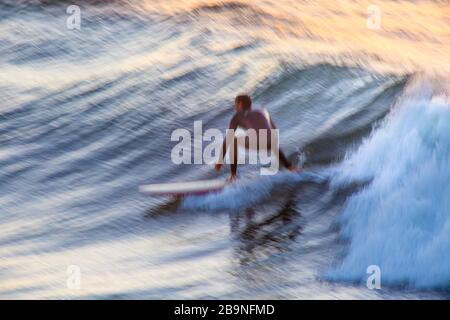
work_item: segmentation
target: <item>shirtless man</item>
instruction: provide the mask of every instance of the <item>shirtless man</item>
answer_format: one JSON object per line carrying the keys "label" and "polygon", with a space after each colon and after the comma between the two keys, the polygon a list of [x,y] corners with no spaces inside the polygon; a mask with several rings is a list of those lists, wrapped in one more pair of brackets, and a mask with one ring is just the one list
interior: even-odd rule
{"label": "shirtless man", "polygon": [[[231,164],[230,162],[231,174],[229,180],[231,183],[236,179],[238,154],[237,150],[238,148],[238,143],[237,139],[234,135],[235,130],[240,127],[246,130],[249,129],[254,129],[257,133],[257,137],[258,139],[256,148],[259,150],[263,147],[269,150],[272,149],[270,135],[271,137],[270,129],[277,129],[271,118],[265,115],[263,111],[259,110],[252,110],[251,107],[252,103],[251,98],[247,95],[240,95],[235,98],[235,108],[236,112],[230,121],[229,128],[233,135],[228,137],[228,141],[232,141],[234,138],[233,149],[231,155]],[[215,165],[215,170],[219,171],[224,163],[224,157],[228,148],[227,143],[227,138],[225,138],[223,142],[219,160]],[[288,170],[293,171],[298,169],[289,162],[282,151],[278,147],[278,157],[280,161]],[[267,129],[268,137],[266,145],[259,146],[259,130]],[[246,138],[244,147],[249,149],[250,147],[247,139]]]}

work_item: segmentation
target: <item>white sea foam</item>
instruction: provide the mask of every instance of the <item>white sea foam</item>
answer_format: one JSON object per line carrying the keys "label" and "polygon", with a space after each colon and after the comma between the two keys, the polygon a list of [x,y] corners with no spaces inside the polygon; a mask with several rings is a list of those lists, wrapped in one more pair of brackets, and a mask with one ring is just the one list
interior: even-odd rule
{"label": "white sea foam", "polygon": [[239,180],[234,184],[226,187],[223,191],[217,193],[213,193],[201,196],[193,196],[187,197],[183,203],[183,208],[192,210],[199,209],[219,211],[220,210],[233,210],[250,207],[258,203],[271,196],[277,187],[289,185],[293,186],[301,183],[308,182],[321,183],[327,180],[322,175],[312,172],[306,172],[295,174],[288,172],[281,172],[273,176],[260,176],[256,178],[243,178]]}
{"label": "white sea foam", "polygon": [[340,263],[328,273],[330,279],[344,281],[365,281],[367,277],[366,270],[369,265],[378,265],[381,269],[381,284],[405,285],[417,288],[448,288],[450,284],[450,105],[448,99],[434,96],[432,90],[422,85],[417,94],[404,98],[385,121],[361,146],[357,151],[349,155],[339,168],[338,173],[331,182],[331,186],[336,188],[358,181],[372,181],[365,188],[348,199],[340,218],[342,236],[349,240],[348,252]]}

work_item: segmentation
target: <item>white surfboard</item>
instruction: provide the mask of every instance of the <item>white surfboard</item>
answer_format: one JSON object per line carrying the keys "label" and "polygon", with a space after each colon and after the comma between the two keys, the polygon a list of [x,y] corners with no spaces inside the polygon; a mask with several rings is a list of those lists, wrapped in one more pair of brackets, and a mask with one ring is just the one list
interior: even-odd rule
{"label": "white surfboard", "polygon": [[202,194],[219,191],[224,188],[227,184],[226,180],[217,179],[213,180],[203,180],[187,182],[179,182],[171,183],[153,184],[143,185],[139,187],[139,192],[140,192],[146,195],[150,195],[154,196],[161,195],[169,195],[180,196],[189,195]]}

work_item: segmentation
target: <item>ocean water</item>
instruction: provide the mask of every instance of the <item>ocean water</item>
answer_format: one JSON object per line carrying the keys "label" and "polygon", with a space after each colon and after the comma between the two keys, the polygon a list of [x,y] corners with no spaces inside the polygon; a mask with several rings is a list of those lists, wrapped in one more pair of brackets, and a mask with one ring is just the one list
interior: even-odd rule
{"label": "ocean water", "polygon": [[[449,299],[450,282],[450,112],[449,75],[450,67],[450,5],[445,1],[378,1],[375,8],[370,1],[171,1],[77,1],[81,11],[80,29],[67,28],[69,1],[0,1],[0,298],[11,299],[180,299],[222,298],[235,299]],[[187,197],[180,201],[164,197],[145,197],[137,191],[141,184],[227,177],[228,167],[217,174],[210,165],[175,165],[171,160],[171,132],[182,127],[192,132],[194,121],[202,120],[204,128],[226,128],[232,114],[234,96],[244,91],[252,95],[256,107],[267,108],[280,130],[280,145],[291,158],[304,155],[305,175],[281,172],[273,176],[260,176],[258,166],[240,166],[238,183],[216,194]],[[381,271],[381,290],[367,289],[367,267],[377,264]],[[73,270],[80,270],[79,287],[72,287]],[[380,19],[372,20],[374,10],[380,13]]]}

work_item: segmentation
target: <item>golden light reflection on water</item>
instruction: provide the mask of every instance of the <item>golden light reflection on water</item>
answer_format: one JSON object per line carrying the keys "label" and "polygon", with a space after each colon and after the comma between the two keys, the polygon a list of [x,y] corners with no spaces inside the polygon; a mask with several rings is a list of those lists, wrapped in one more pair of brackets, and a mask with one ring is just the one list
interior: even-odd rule
{"label": "golden light reflection on water", "polygon": [[[184,15],[190,17],[199,30],[188,30],[173,42],[146,52],[127,52],[121,56],[117,56],[111,52],[106,52],[91,62],[82,64],[50,61],[37,65],[1,66],[0,81],[7,84],[32,86],[37,84],[44,85],[48,88],[55,88],[72,82],[108,74],[121,73],[131,70],[167,64],[189,55],[197,60],[203,59],[194,48],[187,45],[192,36],[188,33],[204,30],[212,31],[214,35],[207,45],[212,51],[234,46],[251,39],[260,39],[264,41],[264,46],[260,51],[268,57],[284,55],[291,56],[297,62],[315,63],[323,61],[364,64],[383,70],[402,72],[426,72],[446,75],[450,70],[450,4],[444,1],[440,2],[419,1],[415,2],[403,1],[352,1],[348,0],[328,1],[267,0],[247,1],[224,1],[208,0],[196,1],[169,0],[160,2],[148,1],[133,3],[133,13],[145,16],[151,14]],[[375,5],[381,11],[379,29],[370,29],[367,25],[370,14],[368,8]],[[45,27],[33,24],[34,32],[47,28],[47,24],[55,24],[53,28],[48,28],[59,37],[66,37],[69,31],[57,27],[54,21],[48,20]],[[79,34],[80,40],[93,36],[82,30]],[[135,43],[143,43],[145,39],[135,38]],[[84,13],[87,17],[93,9],[89,8]],[[107,9],[125,11],[125,7]],[[57,18],[59,24],[62,18]]]}
{"label": "golden light reflection on water", "polygon": [[[341,0],[333,1],[261,0],[259,1],[220,1],[241,10],[243,21],[250,10],[269,14],[262,19],[269,27],[265,29],[248,27],[238,29],[241,35],[247,34],[262,37],[276,45],[277,49],[287,52],[301,53],[313,56],[317,54],[332,55],[339,54],[364,55],[396,65],[401,70],[414,71],[418,69],[435,72],[447,72],[450,68],[450,4],[445,1],[430,2],[426,1],[359,1]],[[218,1],[187,1],[171,0],[159,5],[148,2],[142,6],[148,10],[156,10],[170,15],[201,8],[212,10]],[[367,22],[370,17],[370,6],[377,6],[380,11],[380,29],[368,29]]]}

